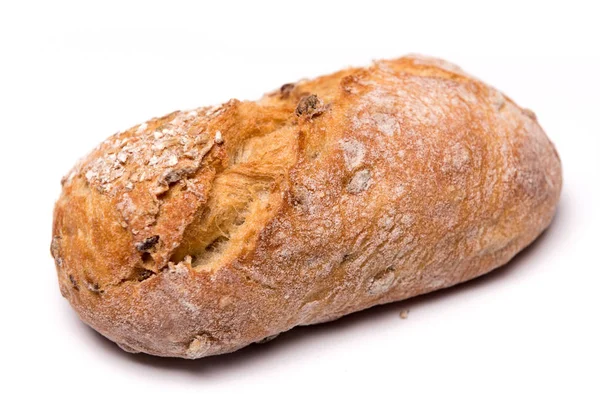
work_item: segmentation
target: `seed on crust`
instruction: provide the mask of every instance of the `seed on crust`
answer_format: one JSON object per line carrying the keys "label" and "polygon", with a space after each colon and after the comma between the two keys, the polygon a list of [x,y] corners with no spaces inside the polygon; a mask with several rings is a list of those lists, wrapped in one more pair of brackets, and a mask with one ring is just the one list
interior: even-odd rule
{"label": "seed on crust", "polygon": [[295,84],[291,83],[287,83],[283,85],[282,85],[280,89],[280,95],[282,99],[285,99],[289,97],[295,86]]}
{"label": "seed on crust", "polygon": [[68,277],[73,287],[76,291],[79,291],[79,287],[77,283],[77,282],[72,274],[69,274]]}
{"label": "seed on crust", "polygon": [[157,244],[159,240],[159,236],[158,235],[154,235],[145,239],[141,242],[136,243],[136,249],[139,251],[147,251],[151,249]]}
{"label": "seed on crust", "polygon": [[321,114],[325,109],[323,102],[317,95],[313,94],[302,97],[299,102],[294,113],[298,116],[307,116],[308,118],[312,118]]}

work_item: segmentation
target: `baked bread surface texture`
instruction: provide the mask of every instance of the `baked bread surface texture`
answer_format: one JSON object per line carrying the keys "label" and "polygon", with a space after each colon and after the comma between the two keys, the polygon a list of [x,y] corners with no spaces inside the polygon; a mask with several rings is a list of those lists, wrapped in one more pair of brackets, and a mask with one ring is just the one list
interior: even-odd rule
{"label": "baked bread surface texture", "polygon": [[352,312],[448,287],[486,273],[504,264],[530,243],[551,223],[561,190],[561,168],[558,155],[531,111],[522,109],[503,94],[442,60],[410,56],[283,86],[256,102],[232,100],[220,106],[172,113],[111,136],[77,164],[62,182],[64,188],[55,208],[51,250],[55,261],[61,291],[84,322],[128,351],[175,357],[195,358],[229,352],[301,325],[330,321]]}

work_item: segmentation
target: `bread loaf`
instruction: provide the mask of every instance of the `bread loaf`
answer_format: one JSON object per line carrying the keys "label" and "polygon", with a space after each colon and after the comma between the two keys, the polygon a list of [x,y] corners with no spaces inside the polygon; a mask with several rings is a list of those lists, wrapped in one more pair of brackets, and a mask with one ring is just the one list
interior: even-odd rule
{"label": "bread loaf", "polygon": [[467,281],[504,264],[539,235],[550,224],[562,189],[560,159],[532,112],[521,108],[500,92],[441,60],[410,56],[283,86],[255,102],[232,100],[220,106],[171,113],[113,135],[79,162],[64,179],[62,193],[55,207],[52,246],[61,291],[84,322],[128,351],[175,357],[195,358],[229,352],[298,326],[328,321],[376,305],[400,300]]}

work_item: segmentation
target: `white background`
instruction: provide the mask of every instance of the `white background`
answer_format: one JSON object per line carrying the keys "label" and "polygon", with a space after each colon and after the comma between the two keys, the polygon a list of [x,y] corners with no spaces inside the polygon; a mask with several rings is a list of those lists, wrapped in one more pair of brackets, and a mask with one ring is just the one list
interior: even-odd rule
{"label": "white background", "polygon": [[[3,173],[0,201],[1,307],[0,398],[97,399],[139,398],[143,399],[214,398],[395,398],[600,398],[600,264],[599,259],[600,55],[598,11],[582,2],[475,2],[332,2],[303,0],[268,4],[252,1],[237,4],[225,2],[97,2],[0,2],[0,162]],[[445,58],[502,90],[521,105],[533,109],[562,157],[565,184],[555,222],[537,242],[505,267],[481,279],[423,297],[362,312],[325,325],[295,329],[264,345],[254,345],[234,354],[191,361],[128,355],[81,323],[60,294],[49,252],[52,207],[60,191],[60,179],[79,158],[111,133],[171,111],[222,102],[230,98],[254,99],[286,82],[331,72],[350,65],[367,65],[372,59],[397,57],[412,51]],[[398,317],[402,308],[411,310],[407,319]]]}

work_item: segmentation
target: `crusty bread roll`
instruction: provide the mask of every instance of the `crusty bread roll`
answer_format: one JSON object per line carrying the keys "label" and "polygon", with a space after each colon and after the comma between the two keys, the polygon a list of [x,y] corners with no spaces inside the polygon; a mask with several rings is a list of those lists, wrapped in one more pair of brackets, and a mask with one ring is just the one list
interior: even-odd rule
{"label": "crusty bread roll", "polygon": [[500,92],[441,60],[411,56],[283,86],[254,103],[232,100],[220,106],[173,113],[113,135],[86,157],[63,179],[63,190],[55,208],[52,247],[61,290],[83,321],[128,351],[164,356],[195,358],[229,352],[298,326],[328,321],[375,305],[405,299],[472,279],[506,263],[545,229],[553,217],[561,188],[560,159],[531,111],[522,109]]}

